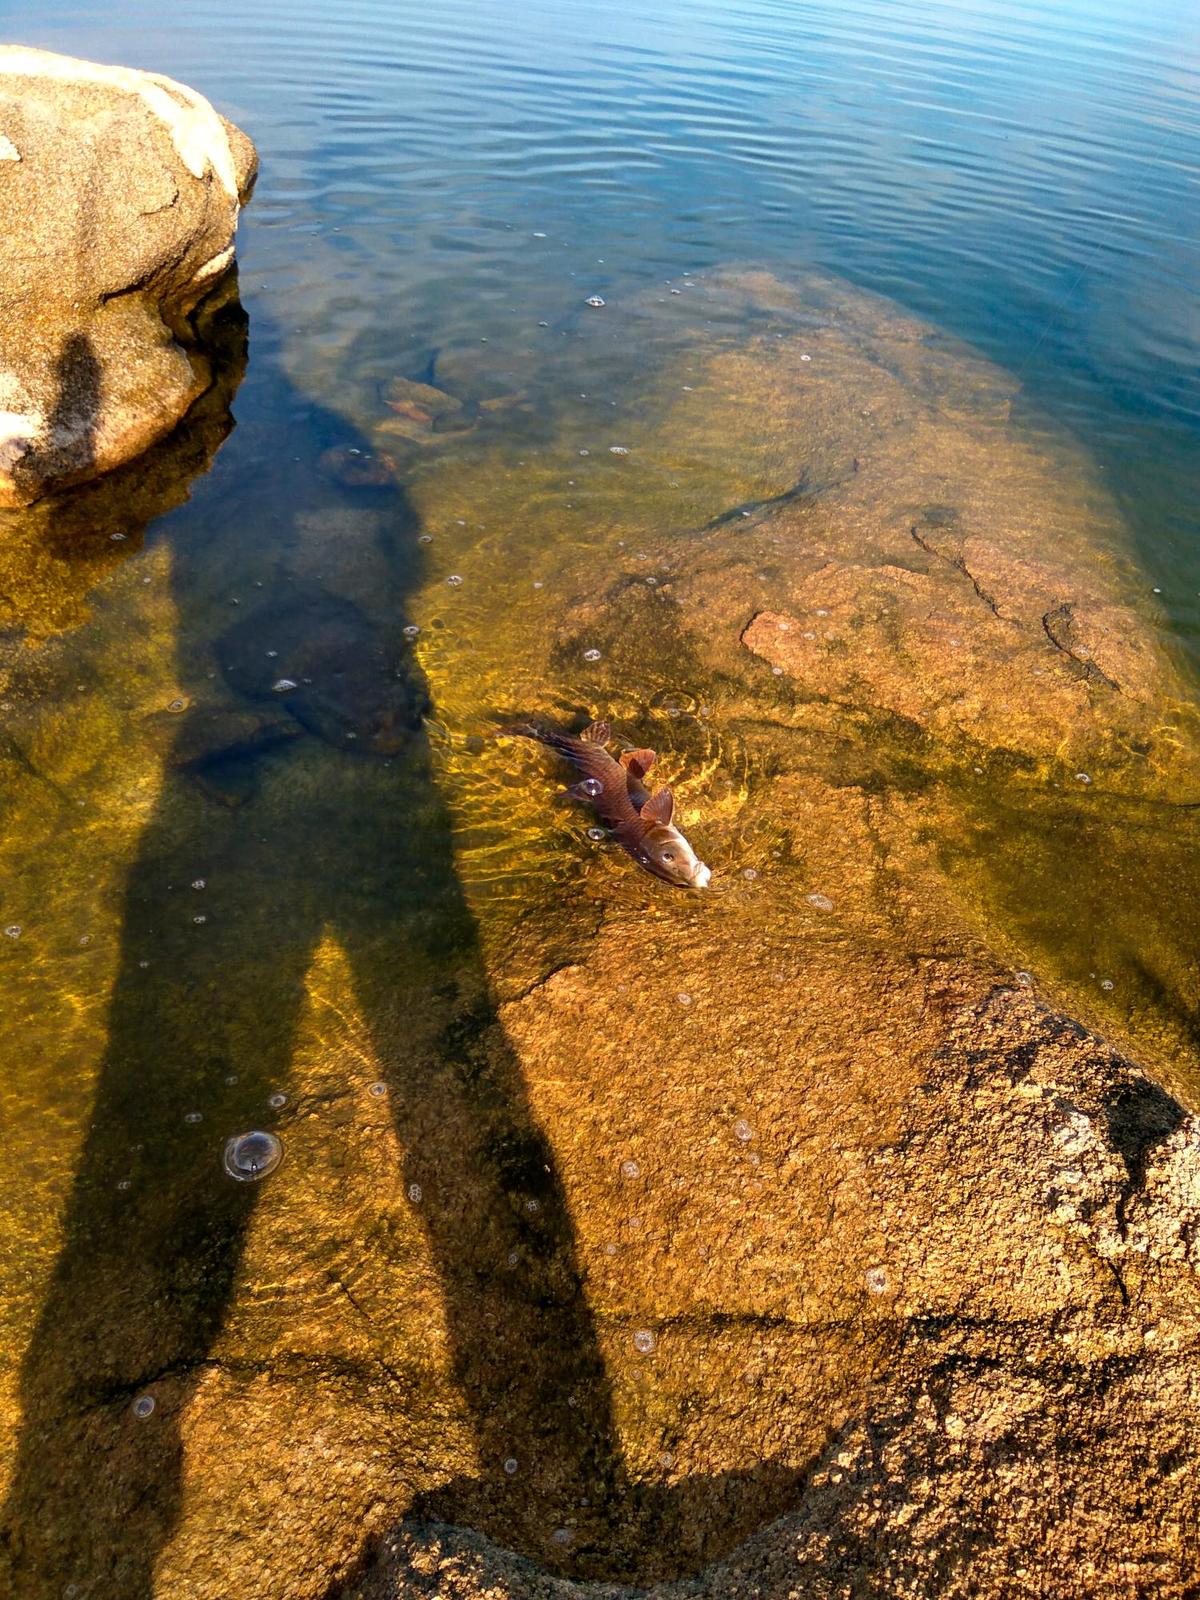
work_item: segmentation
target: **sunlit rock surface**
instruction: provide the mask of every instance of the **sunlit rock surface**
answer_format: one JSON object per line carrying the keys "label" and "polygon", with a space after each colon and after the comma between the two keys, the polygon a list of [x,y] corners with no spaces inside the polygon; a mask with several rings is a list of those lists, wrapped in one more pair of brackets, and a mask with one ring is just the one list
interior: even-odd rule
{"label": "sunlit rock surface", "polygon": [[233,235],[258,164],[252,143],[199,94],[163,76],[7,45],[0,52],[0,506],[25,505],[51,490],[92,478],[134,458],[172,429],[211,382],[211,364],[189,314],[233,262]]}
{"label": "sunlit rock surface", "polygon": [[[1194,710],[1110,501],[1077,447],[1016,416],[1011,380],[889,304],[836,283],[730,274],[592,313],[538,362],[465,350],[335,418],[293,391],[236,435],[153,542],[5,645],[3,695],[13,711],[0,956],[13,1037],[0,1112],[24,1161],[5,1178],[1,1231],[6,1593],[221,1597],[237,1586],[277,1597],[873,1595],[1185,1595],[1196,1571],[1196,1264],[1200,1147],[1194,1115]],[[587,833],[551,754],[494,732],[517,714],[578,723],[602,712],[628,743],[653,747],[714,884],[704,895],[672,892]],[[285,1159],[258,1184],[225,1175],[227,1139],[252,1127],[278,1136]],[[328,450],[395,453],[407,493],[329,473]],[[456,410],[477,407],[469,430],[434,432]]]}

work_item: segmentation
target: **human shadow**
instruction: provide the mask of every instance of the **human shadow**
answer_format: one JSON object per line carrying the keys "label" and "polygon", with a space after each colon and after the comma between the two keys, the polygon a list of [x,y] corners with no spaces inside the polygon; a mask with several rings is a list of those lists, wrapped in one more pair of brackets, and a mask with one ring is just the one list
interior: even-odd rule
{"label": "human shadow", "polygon": [[[124,889],[121,954],[91,1118],[63,1223],[63,1243],[21,1376],[23,1423],[2,1536],[13,1600],[75,1592],[92,1600],[151,1600],[157,1563],[181,1518],[185,1412],[207,1377],[232,1304],[251,1219],[267,1185],[286,1182],[288,1167],[261,1182],[234,1182],[221,1165],[226,1136],[258,1126],[289,1138],[289,1109],[270,1102],[294,1091],[291,1060],[314,956],[328,937],[342,949],[392,1113],[408,1191],[421,1220],[444,1308],[454,1385],[469,1407],[474,1463],[419,1499],[419,1515],[471,1526],[546,1563],[587,1576],[669,1568],[679,1521],[712,1513],[742,1534],[736,1477],[678,1501],[630,1485],[622,1462],[610,1390],[558,1168],[496,1011],[476,927],[456,870],[450,816],[437,784],[426,716],[430,698],[407,627],[407,601],[424,577],[418,521],[402,488],[361,471],[367,443],[291,390],[268,362],[248,379],[249,416],[223,453],[219,484],[155,531],[169,548],[177,623],[176,676],[144,730],[165,775]],[[754,1498],[756,1522],[797,1475],[764,1469],[768,1504]],[[551,1529],[570,1520],[570,1550],[551,1544]]]}

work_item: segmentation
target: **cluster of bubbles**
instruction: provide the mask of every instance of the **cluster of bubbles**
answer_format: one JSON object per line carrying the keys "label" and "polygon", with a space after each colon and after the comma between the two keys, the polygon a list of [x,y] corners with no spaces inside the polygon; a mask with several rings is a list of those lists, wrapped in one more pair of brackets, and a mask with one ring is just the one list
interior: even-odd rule
{"label": "cluster of bubbles", "polygon": [[656,1335],[650,1330],[646,1329],[640,1329],[633,1334],[633,1343],[636,1350],[642,1354],[650,1354],[655,1350],[657,1343]]}

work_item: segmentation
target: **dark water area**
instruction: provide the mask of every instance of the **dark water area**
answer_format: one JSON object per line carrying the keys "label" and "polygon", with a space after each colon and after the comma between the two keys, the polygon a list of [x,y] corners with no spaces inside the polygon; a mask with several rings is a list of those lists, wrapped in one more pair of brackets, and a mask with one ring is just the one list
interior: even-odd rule
{"label": "dark water area", "polygon": [[[588,573],[632,560],[652,586],[662,529],[723,530],[802,499],[810,481],[779,476],[788,450],[710,405],[690,433],[666,418],[698,363],[778,334],[770,296],[698,291],[730,266],[785,281],[821,273],[887,300],[990,359],[1017,421],[1081,445],[1123,518],[1127,544],[1096,546],[1191,672],[1200,673],[1200,38],[1190,4],[675,5],[271,4],[94,7],[0,0],[3,39],[168,73],[200,90],[257,142],[262,174],[238,233],[240,315],[226,308],[224,381],[168,447],[66,504],[28,549],[5,553],[3,956],[14,1035],[0,1105],[19,1145],[40,1155],[6,1208],[5,1415],[20,1419],[5,1459],[14,1592],[148,1598],[187,1571],[190,1460],[212,1460],[211,1502],[245,1492],[246,1454],[216,1448],[232,1406],[246,1438],[277,1423],[259,1380],[318,1384],[313,1416],[348,1462],[366,1434],[386,1441],[373,1528],[399,1508],[471,1525],[572,1574],[644,1578],[696,1568],[779,1511],[804,1469],[803,1457],[676,1470],[687,1432],[636,1366],[651,1336],[593,1284],[605,1236],[561,1164],[551,1085],[526,1082],[502,1006],[580,956],[604,915],[706,926],[707,906],[663,903],[552,803],[537,756],[475,761],[498,717],[612,708],[697,784],[737,890],[796,866],[774,821],[737,813],[759,778],[725,686],[649,611],[652,653],[606,635],[594,671],[561,623]],[[1167,1053],[1197,1050],[1194,953],[1181,933],[1194,866],[1192,811],[1113,810],[1081,829],[1075,791],[1041,808],[1003,774],[944,852],[968,885],[982,857],[1000,864],[981,894],[1014,956],[1093,996],[1097,1017]],[[850,782],[917,793],[948,780],[924,751],[877,744],[837,754]],[[280,1134],[285,1162],[271,1183],[235,1185],[219,1165],[227,1135],[256,1127]],[[744,917],[745,938],[791,938],[791,904]],[[739,415],[738,368],[720,402]]]}

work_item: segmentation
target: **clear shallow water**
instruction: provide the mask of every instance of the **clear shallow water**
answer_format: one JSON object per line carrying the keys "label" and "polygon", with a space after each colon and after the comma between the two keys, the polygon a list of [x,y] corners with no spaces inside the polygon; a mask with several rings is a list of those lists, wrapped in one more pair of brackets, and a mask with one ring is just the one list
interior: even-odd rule
{"label": "clear shallow water", "polygon": [[[199,477],[224,428],[218,419],[184,471],[192,493],[107,506],[128,538],[87,544],[35,583],[11,585],[9,733],[32,766],[12,761],[3,921],[20,1037],[5,1084],[5,1112],[41,1152],[8,1234],[16,1389],[24,1416],[13,1501],[49,1546],[44,1572],[96,1561],[97,1532],[148,1501],[160,1525],[112,1557],[121,1595],[139,1594],[182,1511],[175,1417],[203,1413],[203,1371],[249,1371],[271,1344],[381,1381],[443,1315],[452,1332],[439,1360],[468,1398],[465,1419],[422,1414],[420,1372],[397,1410],[417,1418],[436,1481],[465,1473],[455,1426],[490,1464],[541,1460],[545,1474],[515,1511],[467,1489],[431,1508],[494,1528],[543,1558],[604,1571],[594,1530],[565,1555],[546,1545],[546,1510],[585,1456],[617,1499],[625,1471],[611,1443],[624,1375],[571,1286],[590,1219],[571,1206],[515,1053],[496,1041],[496,1000],[574,956],[605,905],[634,923],[662,913],[645,883],[580,845],[581,824],[545,803],[546,766],[520,752],[507,775],[460,758],[490,714],[538,703],[571,714],[603,693],[654,742],[711,829],[730,821],[724,865],[769,875],[788,847],[772,819],[738,818],[754,772],[702,669],[677,640],[656,660],[608,637],[595,674],[555,632],[590,570],[608,570],[622,547],[653,577],[657,537],[780,489],[778,441],[701,416],[694,435],[674,420],[646,457],[694,342],[735,351],[764,315],[737,298],[680,310],[710,269],[741,261],[788,278],[820,267],[911,308],[1020,376],[1019,407],[1078,433],[1125,511],[1136,545],[1129,580],[1189,648],[1198,624],[1197,44],[1186,9],[958,7],[573,8],[190,7],[181,19],[133,5],[109,22],[65,7],[0,8],[7,38],[165,70],[201,88],[257,140],[264,170],[238,239],[251,359],[232,404],[238,427]],[[1072,811],[1038,832],[1000,806],[980,809],[975,857],[1011,854],[1005,925],[1085,986],[1114,971],[1122,1006],[1132,984],[1126,904],[1148,918],[1162,899],[1102,825],[1079,846]],[[395,377],[445,383],[473,412],[458,444],[377,433]],[[106,1503],[93,1469],[107,1405],[117,1421],[149,1383],[162,1403]],[[377,1270],[381,1348],[339,1345],[308,1271],[357,1293]],[[275,1189],[220,1176],[226,1138],[256,1126],[279,1130],[287,1153]],[[389,740],[429,689],[453,736],[392,767]],[[392,450],[397,480],[375,488],[340,484],[325,453],[371,443]],[[731,1475],[720,1547],[771,1512],[794,1479],[746,1490]],[[1150,968],[1178,1042],[1191,1034],[1189,952]],[[513,1255],[539,1263],[531,1288],[515,1302],[495,1271]],[[271,693],[280,660],[303,686],[285,711]],[[566,1389],[578,1403],[578,1433],[546,1422]],[[305,1196],[301,1173],[332,1172],[330,1195]],[[1181,852],[1173,837],[1151,876],[1168,880]],[[386,1230],[370,1207],[396,1188]],[[713,1553],[703,1533],[678,1564]],[[94,1407],[63,1415],[63,1390]],[[62,1239],[44,1226],[66,1206]]]}

